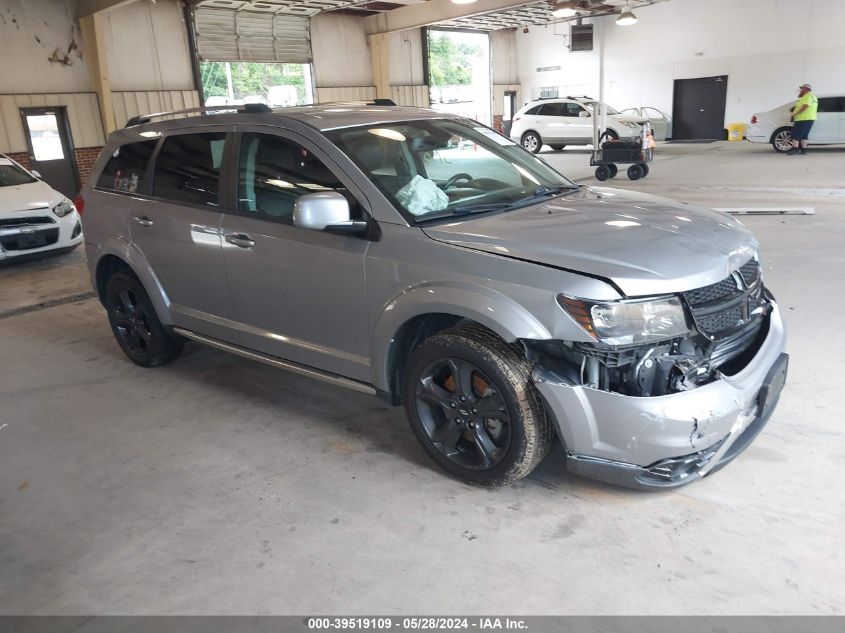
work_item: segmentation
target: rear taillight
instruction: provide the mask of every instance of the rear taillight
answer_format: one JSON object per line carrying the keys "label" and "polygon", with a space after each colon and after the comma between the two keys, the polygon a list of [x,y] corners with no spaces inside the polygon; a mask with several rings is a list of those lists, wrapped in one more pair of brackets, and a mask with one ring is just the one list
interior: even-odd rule
{"label": "rear taillight", "polygon": [[759,121],[758,120],[755,114],[754,116],[751,117],[751,124],[755,124]]}
{"label": "rear taillight", "polygon": [[77,211],[80,215],[83,213],[85,204],[84,198],[79,194],[73,201]]}

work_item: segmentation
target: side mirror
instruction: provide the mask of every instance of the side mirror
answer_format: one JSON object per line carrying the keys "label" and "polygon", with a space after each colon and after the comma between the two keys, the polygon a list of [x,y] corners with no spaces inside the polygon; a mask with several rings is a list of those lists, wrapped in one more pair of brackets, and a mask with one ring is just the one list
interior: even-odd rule
{"label": "side mirror", "polygon": [[332,191],[301,195],[295,202],[293,213],[293,225],[299,228],[353,235],[360,235],[368,232],[369,226],[367,222],[352,220],[348,201],[342,194]]}
{"label": "side mirror", "polygon": [[40,173],[38,171],[34,170],[30,170],[30,173],[35,177],[39,179],[42,179],[42,177]]}
{"label": "side mirror", "polygon": [[585,110],[581,110],[579,113],[579,117],[582,118],[588,118],[591,116],[590,113]]}

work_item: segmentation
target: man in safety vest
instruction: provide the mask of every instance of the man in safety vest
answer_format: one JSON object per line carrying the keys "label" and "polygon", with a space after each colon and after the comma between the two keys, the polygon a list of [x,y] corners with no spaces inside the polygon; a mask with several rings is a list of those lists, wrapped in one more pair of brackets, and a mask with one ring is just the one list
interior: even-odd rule
{"label": "man in safety vest", "polygon": [[806,154],[809,133],[817,117],[818,99],[811,91],[812,89],[810,85],[805,83],[800,86],[799,91],[799,98],[792,110],[792,115],[793,127],[791,133],[792,143],[793,147],[786,153],[791,155],[802,154]]}

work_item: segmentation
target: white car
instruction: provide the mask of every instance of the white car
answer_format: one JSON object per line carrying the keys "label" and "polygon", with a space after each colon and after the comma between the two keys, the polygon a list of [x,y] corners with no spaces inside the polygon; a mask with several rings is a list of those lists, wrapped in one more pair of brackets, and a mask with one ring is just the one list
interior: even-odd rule
{"label": "white car", "polygon": [[30,172],[8,157],[0,153],[0,261],[51,251],[64,251],[71,250],[80,244],[83,239],[80,217],[73,202],[38,178],[37,172]]}
{"label": "white car", "polygon": [[[791,111],[797,99],[772,110],[754,114],[746,133],[746,140],[756,143],[771,143],[776,152],[786,152],[792,147],[791,136],[792,124],[790,120]],[[845,96],[823,96],[818,98],[817,118],[810,132],[809,145],[815,145],[845,143]]]}
{"label": "white car", "polygon": [[[527,150],[537,154],[545,143],[555,150],[563,149],[567,145],[585,145],[592,144],[593,130],[593,112],[601,103],[588,98],[568,97],[536,100],[526,104],[514,115],[510,132],[510,138]],[[641,133],[641,126],[612,108],[607,107],[605,136],[612,139],[627,138],[637,136]]]}
{"label": "white car", "polygon": [[645,106],[646,107],[635,107],[622,110],[622,114],[634,121],[641,124],[648,121],[651,125],[655,141],[662,141],[672,137],[672,117],[657,108]]}

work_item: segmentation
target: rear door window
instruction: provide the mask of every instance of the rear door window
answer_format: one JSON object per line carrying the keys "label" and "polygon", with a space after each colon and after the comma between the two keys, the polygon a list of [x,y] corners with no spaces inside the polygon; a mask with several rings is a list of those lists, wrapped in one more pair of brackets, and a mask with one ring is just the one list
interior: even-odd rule
{"label": "rear door window", "polygon": [[827,97],[818,99],[818,112],[823,113],[841,112],[845,111],[845,97]]}
{"label": "rear door window", "polygon": [[166,138],[156,158],[154,174],[154,195],[174,202],[215,207],[219,206],[220,174],[226,139],[226,132],[205,132],[174,135]]}
{"label": "rear door window", "polygon": [[567,116],[566,108],[566,104],[562,103],[547,103],[542,106],[541,114],[545,116]]}
{"label": "rear door window", "polygon": [[149,140],[120,146],[115,150],[97,179],[96,188],[127,193],[143,192],[145,175],[148,162],[154,151],[158,140]]}

